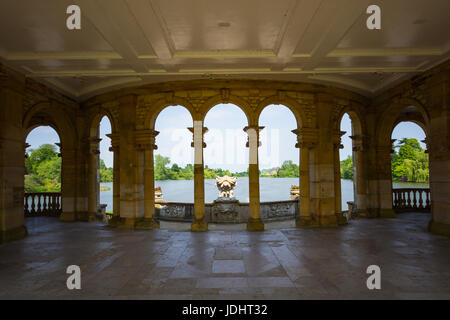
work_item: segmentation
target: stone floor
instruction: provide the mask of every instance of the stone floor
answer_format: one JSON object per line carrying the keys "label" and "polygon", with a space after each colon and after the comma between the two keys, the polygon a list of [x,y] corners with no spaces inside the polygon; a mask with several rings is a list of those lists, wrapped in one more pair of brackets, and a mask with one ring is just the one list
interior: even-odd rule
{"label": "stone floor", "polygon": [[[197,233],[164,230],[152,231],[136,231],[108,228],[99,223],[61,223],[53,218],[28,218],[26,222],[30,235],[23,240],[0,245],[0,299],[26,298],[37,299],[129,299],[344,299],[450,299],[450,238],[430,234],[425,231],[429,215],[421,213],[404,213],[393,219],[355,220],[345,227],[317,229],[298,229],[294,228],[274,229],[259,233],[232,230]],[[66,267],[73,264],[80,265],[82,272],[82,289],[70,291],[66,288]],[[381,267],[381,290],[368,290],[366,286],[366,268],[373,263]]]}

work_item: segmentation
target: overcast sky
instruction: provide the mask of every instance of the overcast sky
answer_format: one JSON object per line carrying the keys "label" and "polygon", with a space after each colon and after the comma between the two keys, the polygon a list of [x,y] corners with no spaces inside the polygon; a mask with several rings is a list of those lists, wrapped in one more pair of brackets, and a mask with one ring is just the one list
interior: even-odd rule
{"label": "overcast sky", "polygon": [[[248,124],[245,114],[237,106],[230,104],[219,104],[210,110],[205,119],[205,125],[209,130],[205,137],[207,146],[204,150],[204,162],[211,168],[217,168],[228,169],[233,172],[246,171],[248,164],[248,150],[245,146],[247,135],[242,129]],[[295,148],[296,136],[290,131],[297,128],[296,119],[287,107],[280,105],[272,105],[265,108],[261,115],[259,125],[265,127],[261,132],[260,140],[262,144],[259,150],[260,169],[276,167],[281,165],[284,160],[291,160],[298,165],[299,162],[299,151]],[[155,129],[161,131],[156,140],[158,148],[154,153],[169,157],[171,162],[184,166],[188,163],[193,163],[192,133],[186,129],[193,125],[191,116],[185,108],[180,106],[165,108],[158,116]],[[42,144],[47,143],[53,144],[60,141],[57,133],[50,127],[38,127],[27,136],[27,143],[31,145],[29,149],[36,148]],[[113,154],[108,150],[110,146],[110,139],[105,135],[112,131],[109,121],[105,116],[100,123],[100,152],[100,156],[108,167],[113,167]],[[420,141],[425,139],[425,134],[419,126],[411,122],[402,122],[393,130],[392,139],[415,138]],[[340,158],[344,159],[351,154],[351,139],[347,136],[351,135],[351,123],[348,115],[344,115],[341,124],[341,130],[347,132],[342,138],[343,148],[340,152]],[[424,144],[420,142],[424,149]]]}

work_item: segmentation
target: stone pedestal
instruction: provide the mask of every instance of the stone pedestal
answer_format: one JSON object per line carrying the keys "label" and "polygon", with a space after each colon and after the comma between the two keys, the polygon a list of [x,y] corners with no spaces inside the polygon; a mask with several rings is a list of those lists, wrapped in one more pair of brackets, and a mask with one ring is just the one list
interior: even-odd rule
{"label": "stone pedestal", "polygon": [[216,223],[239,223],[241,219],[239,213],[239,201],[235,199],[231,198],[219,198],[213,202],[212,212],[211,217],[211,221],[209,222]]}

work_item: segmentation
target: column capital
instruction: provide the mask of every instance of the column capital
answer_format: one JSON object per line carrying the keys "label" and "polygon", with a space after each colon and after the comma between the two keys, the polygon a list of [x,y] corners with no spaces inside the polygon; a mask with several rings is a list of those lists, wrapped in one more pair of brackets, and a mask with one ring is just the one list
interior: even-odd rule
{"label": "column capital", "polygon": [[319,134],[317,129],[315,128],[297,128],[299,129],[292,130],[290,131],[297,135],[297,142],[295,146],[297,148],[306,148],[310,149],[315,147],[317,145],[318,141],[318,136]]}
{"label": "column capital", "polygon": [[352,139],[353,143],[353,147],[352,150],[355,151],[363,151],[367,148],[369,141],[369,137],[364,135],[358,134],[359,135],[348,136]]}
{"label": "column capital", "polygon": [[156,144],[155,143],[155,139],[159,132],[155,130],[151,129],[146,129],[142,130],[136,130],[135,133],[135,143],[137,148],[143,150],[156,150],[157,148]]}
{"label": "column capital", "polygon": [[119,150],[120,140],[120,135],[116,133],[112,133],[110,134],[106,134],[106,136],[110,138],[111,142],[111,146],[109,149],[109,151],[115,152]]}
{"label": "column capital", "polygon": [[[257,146],[260,147],[261,145],[261,143],[259,139],[259,135],[260,131],[261,131],[266,127],[254,125],[251,125],[249,126],[244,127],[243,131],[247,133],[248,134],[249,132],[247,131],[251,130],[255,130],[256,134],[257,142]],[[249,140],[247,140],[246,145],[246,147],[249,147]]]}
{"label": "column capital", "polygon": [[426,148],[425,153],[429,153],[430,146],[429,145],[429,140],[426,136],[424,140],[422,140],[420,141],[426,145]]}
{"label": "column capital", "polygon": [[341,138],[346,132],[347,131],[343,131],[337,130],[333,132],[333,143],[335,147],[335,148],[342,149],[345,147],[341,144]]}
{"label": "column capital", "polygon": [[[203,126],[202,129],[202,139],[203,143],[202,144],[203,148],[206,148],[207,145],[206,144],[203,140],[204,134],[208,132],[209,129],[208,128]],[[194,138],[194,127],[189,127],[187,128],[193,135],[193,140]],[[191,147],[194,148],[194,141],[191,142]]]}
{"label": "column capital", "polygon": [[95,137],[89,137],[87,143],[88,141],[89,147],[89,153],[96,155],[100,154],[99,145],[99,144],[102,139]]}

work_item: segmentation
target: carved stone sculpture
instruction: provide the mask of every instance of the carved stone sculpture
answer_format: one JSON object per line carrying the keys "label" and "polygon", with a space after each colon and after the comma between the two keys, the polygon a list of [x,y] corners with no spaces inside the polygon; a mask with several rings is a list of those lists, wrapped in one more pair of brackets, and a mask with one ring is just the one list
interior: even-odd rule
{"label": "carved stone sculpture", "polygon": [[234,196],[234,190],[232,190],[236,187],[237,183],[237,178],[235,177],[230,177],[226,175],[227,176],[220,177],[216,176],[216,185],[219,190],[219,198],[233,198]]}

